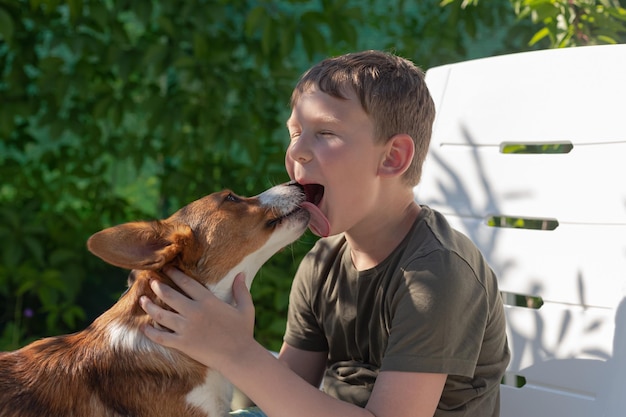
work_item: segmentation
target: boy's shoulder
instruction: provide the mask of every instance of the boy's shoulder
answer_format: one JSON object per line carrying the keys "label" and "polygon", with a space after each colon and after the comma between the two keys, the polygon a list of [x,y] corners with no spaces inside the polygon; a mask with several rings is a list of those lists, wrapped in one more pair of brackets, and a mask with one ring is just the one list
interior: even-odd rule
{"label": "boy's shoulder", "polygon": [[440,265],[437,267],[442,276],[454,270],[456,275],[463,270],[475,276],[480,282],[495,282],[495,277],[484,256],[476,245],[466,235],[452,227],[443,214],[426,206],[422,206],[420,216],[414,226],[415,230],[410,234],[411,238],[406,247],[403,258],[402,263],[409,263],[422,266],[426,261]]}
{"label": "boy's shoulder", "polygon": [[341,233],[333,236],[319,238],[308,253],[304,257],[303,262],[309,261],[319,265],[330,259],[334,259],[344,251],[347,245],[345,234]]}
{"label": "boy's shoulder", "polygon": [[422,250],[428,250],[433,248],[463,252],[468,249],[477,250],[476,246],[470,241],[468,237],[451,226],[443,214],[425,205],[422,205],[418,218],[414,225],[414,231],[408,235],[415,237]]}

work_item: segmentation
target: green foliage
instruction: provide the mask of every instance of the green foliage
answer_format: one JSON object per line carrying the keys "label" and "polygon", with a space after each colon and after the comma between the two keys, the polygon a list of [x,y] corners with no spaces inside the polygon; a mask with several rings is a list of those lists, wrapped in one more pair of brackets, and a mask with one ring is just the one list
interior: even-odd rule
{"label": "green foliage", "polygon": [[[530,20],[537,27],[536,31],[528,41],[530,47],[542,42],[552,48],[558,48],[585,45],[606,44],[614,44],[626,41],[626,9],[622,0],[509,0],[519,20]],[[461,7],[474,6],[483,1],[475,0],[461,0]],[[460,2],[457,0],[443,0],[442,5]]]}
{"label": "green foliage", "polygon": [[[124,272],[104,265],[84,250],[87,236],[104,227],[134,219],[163,217],[187,202],[219,189],[230,188],[243,195],[251,195],[287,179],[283,164],[285,144],[284,125],[291,89],[306,62],[293,59],[301,47],[310,58],[326,55],[329,44],[354,48],[354,19],[360,17],[358,9],[328,3],[325,8],[311,8],[296,1],[277,4],[270,1],[196,1],[0,0],[0,236],[4,238],[0,255],[0,295],[1,349],[14,348],[36,337],[76,330],[112,303],[124,288]],[[287,284],[295,268],[289,254],[275,271]]]}
{"label": "green foliage", "polygon": [[573,145],[569,142],[555,142],[551,143],[503,143],[500,148],[500,152],[507,154],[561,154],[568,153],[573,149]]}
{"label": "green foliage", "polygon": [[535,23],[539,23],[542,27],[532,38],[528,44],[532,45],[545,38],[549,39],[551,47],[564,47],[580,45],[607,44],[614,44],[626,40],[626,9],[616,0],[579,0],[575,1],[557,0],[530,1],[526,0],[517,0],[513,1],[516,12],[520,18],[530,18]]}
{"label": "green foliage", "polygon": [[544,218],[525,218],[502,216],[492,216],[487,219],[487,225],[492,227],[515,228],[519,229],[542,230],[555,230],[559,225],[558,221],[554,219]]}

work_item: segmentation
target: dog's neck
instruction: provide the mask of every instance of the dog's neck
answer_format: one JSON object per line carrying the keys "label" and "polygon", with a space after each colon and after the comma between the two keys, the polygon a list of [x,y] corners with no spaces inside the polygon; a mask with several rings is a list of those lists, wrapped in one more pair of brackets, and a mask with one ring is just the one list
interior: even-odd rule
{"label": "dog's neck", "polygon": [[220,280],[211,284],[206,284],[207,288],[220,299],[226,303],[233,304],[232,288],[235,277],[240,273],[245,274],[245,282],[249,291],[253,280],[261,265],[247,265],[243,262],[230,271]]}
{"label": "dog's neck", "polygon": [[205,285],[210,290],[219,298],[225,302],[233,304],[232,289],[233,282],[238,273],[244,273],[246,285],[249,291],[255,276],[261,267],[271,256],[276,251],[275,236],[272,236],[268,242],[261,248],[253,253],[246,256],[221,279]]}

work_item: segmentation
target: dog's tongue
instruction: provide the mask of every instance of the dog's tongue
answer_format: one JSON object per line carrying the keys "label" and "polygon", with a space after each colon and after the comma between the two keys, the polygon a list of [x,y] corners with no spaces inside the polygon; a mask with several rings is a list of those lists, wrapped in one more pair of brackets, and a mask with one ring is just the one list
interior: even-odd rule
{"label": "dog's tongue", "polygon": [[330,232],[330,226],[329,222],[325,216],[318,207],[314,204],[310,202],[302,202],[301,207],[307,210],[310,214],[310,218],[309,227],[312,232],[317,235],[323,237],[327,237]]}

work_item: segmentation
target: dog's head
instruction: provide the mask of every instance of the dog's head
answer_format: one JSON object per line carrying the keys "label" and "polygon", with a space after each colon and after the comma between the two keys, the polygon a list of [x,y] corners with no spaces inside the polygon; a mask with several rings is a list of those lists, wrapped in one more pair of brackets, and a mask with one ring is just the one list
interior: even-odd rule
{"label": "dog's head", "polygon": [[239,196],[227,190],[211,194],[187,205],[165,220],[145,222],[132,222],[105,229],[91,236],[87,244],[90,251],[112,265],[134,270],[159,270],[168,265],[173,265],[213,290],[221,299],[229,300],[232,281],[237,273],[244,272],[249,287],[260,266],[279,250],[301,236],[306,229],[310,214],[300,206],[306,199],[301,185],[289,183],[273,187],[254,197],[247,198]]}

